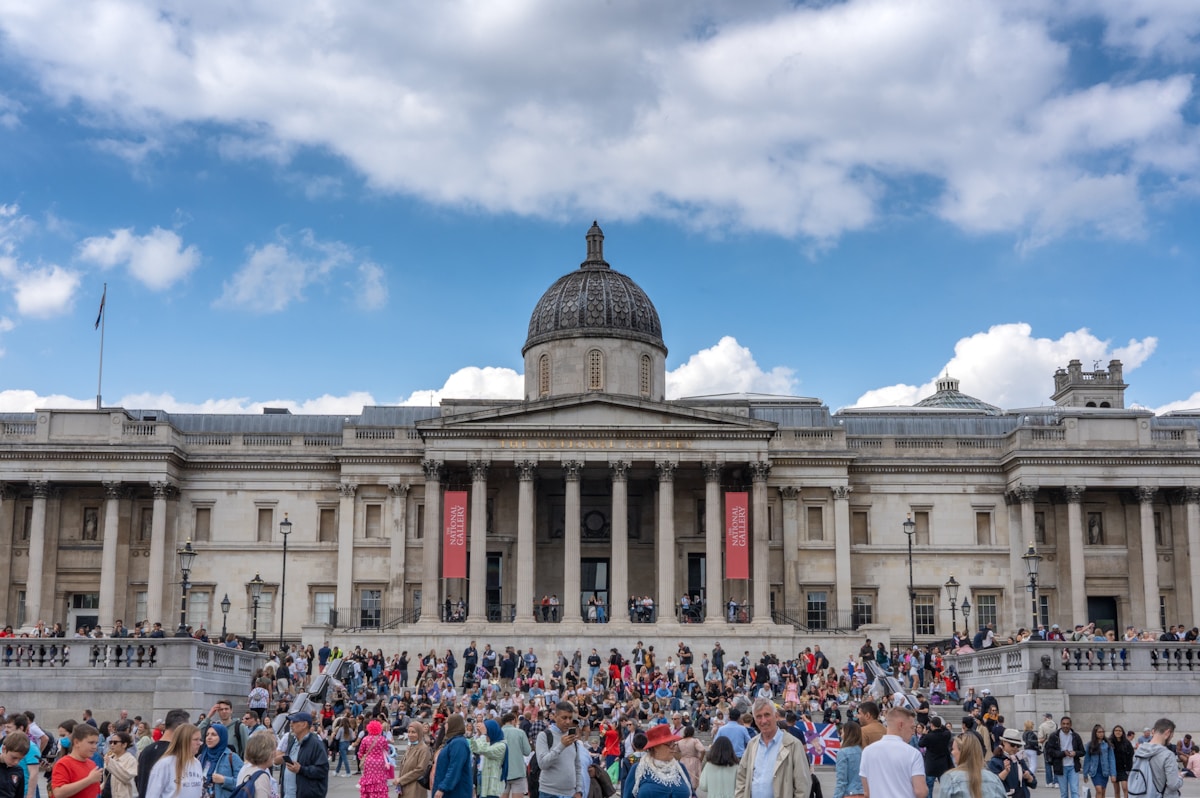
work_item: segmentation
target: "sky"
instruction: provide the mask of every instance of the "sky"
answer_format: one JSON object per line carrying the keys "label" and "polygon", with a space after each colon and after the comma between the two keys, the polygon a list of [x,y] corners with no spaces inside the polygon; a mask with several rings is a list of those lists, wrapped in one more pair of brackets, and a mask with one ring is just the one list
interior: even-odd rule
{"label": "sky", "polygon": [[605,231],[605,259],[645,289],[658,309],[668,350],[668,398],[740,391],[818,397],[832,408],[913,404],[946,372],[969,394],[1008,409],[1049,404],[1055,370],[1078,358],[1087,370],[1123,360],[1128,403],[1162,412],[1200,407],[1200,358],[1195,307],[1200,280],[1200,4],[1192,0],[863,0],[799,2],[772,0],[337,2],[0,0],[0,412],[94,406],[100,367],[99,303],[105,295],[102,396],[105,406],[192,412],[260,412],[265,405],[312,413],[356,414],[365,404],[434,404],[442,398],[520,398],[528,316],[545,289],[585,259],[585,233],[595,219]]}

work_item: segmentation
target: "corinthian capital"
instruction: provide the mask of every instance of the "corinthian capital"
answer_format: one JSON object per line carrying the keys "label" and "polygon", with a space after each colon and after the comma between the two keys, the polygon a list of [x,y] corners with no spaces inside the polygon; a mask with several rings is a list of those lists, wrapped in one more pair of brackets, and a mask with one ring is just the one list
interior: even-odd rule
{"label": "corinthian capital", "polygon": [[749,464],[753,482],[766,482],[771,469],[770,463],[763,461],[757,461]]}
{"label": "corinthian capital", "polygon": [[343,482],[339,484],[339,493],[344,498],[354,498],[358,485],[352,482]]}
{"label": "corinthian capital", "polygon": [[470,461],[468,465],[471,476],[473,482],[479,481],[483,482],[487,481],[490,464],[488,461],[480,460]]}
{"label": "corinthian capital", "polygon": [[569,482],[573,481],[577,481],[581,478],[582,470],[582,463],[578,461],[570,460],[561,463],[561,467],[564,475],[564,479]]}
{"label": "corinthian capital", "polygon": [[834,500],[848,500],[851,492],[852,492],[852,488],[848,486],[834,486],[832,489]]}
{"label": "corinthian capital", "polygon": [[627,461],[618,460],[610,463],[610,470],[612,474],[612,479],[614,482],[619,481],[626,481],[628,477],[628,473],[630,465]]}
{"label": "corinthian capital", "polygon": [[39,498],[44,499],[49,498],[51,491],[51,483],[47,481],[35,481],[30,483],[32,489],[33,495],[35,499]]}
{"label": "corinthian capital", "polygon": [[422,466],[427,481],[440,481],[444,466],[444,461],[430,459],[422,460]]}
{"label": "corinthian capital", "polygon": [[389,483],[388,486],[389,493],[394,497],[398,498],[402,498],[406,497],[410,490],[410,483]]}
{"label": "corinthian capital", "polygon": [[788,485],[780,488],[781,497],[786,500],[796,500],[801,496],[801,491],[800,487]]}
{"label": "corinthian capital", "polygon": [[669,461],[660,461],[655,464],[658,476],[659,482],[672,482],[678,466],[677,463]]}
{"label": "corinthian capital", "polygon": [[1137,489],[1138,498],[1140,503],[1153,503],[1157,494],[1157,488],[1144,486],[1139,486]]}
{"label": "corinthian capital", "polygon": [[1068,503],[1081,503],[1086,489],[1083,486],[1073,485],[1064,487],[1064,495]]}

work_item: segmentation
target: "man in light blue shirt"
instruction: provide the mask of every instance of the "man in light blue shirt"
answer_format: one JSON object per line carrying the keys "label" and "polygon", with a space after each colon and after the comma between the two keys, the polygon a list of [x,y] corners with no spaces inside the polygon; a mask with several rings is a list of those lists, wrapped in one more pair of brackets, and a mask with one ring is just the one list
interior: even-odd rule
{"label": "man in light blue shirt", "polygon": [[751,738],[750,732],[741,721],[741,712],[735,708],[731,708],[729,715],[729,721],[718,730],[714,738],[725,737],[731,742],[736,756],[740,759],[744,754],[746,747]]}
{"label": "man in light blue shirt", "polygon": [[760,733],[747,744],[744,757],[740,760],[735,777],[735,798],[807,798],[812,788],[812,778],[805,746],[796,738],[783,732],[779,727],[778,710],[771,701],[760,699],[753,704],[753,717]]}

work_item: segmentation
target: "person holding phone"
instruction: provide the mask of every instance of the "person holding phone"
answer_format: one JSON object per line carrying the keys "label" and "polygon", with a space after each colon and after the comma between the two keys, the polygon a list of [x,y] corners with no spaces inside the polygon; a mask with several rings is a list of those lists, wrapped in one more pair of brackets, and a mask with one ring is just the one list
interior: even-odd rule
{"label": "person holding phone", "polygon": [[328,779],[329,761],[325,746],[312,731],[313,717],[310,712],[299,712],[289,715],[290,731],[284,735],[276,755],[276,764],[282,764],[281,781],[281,798],[325,798],[328,790]]}
{"label": "person holding phone", "polygon": [[535,753],[540,769],[540,794],[546,798],[582,798],[584,768],[575,746],[579,741],[579,737],[574,705],[566,701],[560,701],[554,706],[554,724],[549,728],[551,739],[547,742],[546,735],[538,733],[535,743]]}

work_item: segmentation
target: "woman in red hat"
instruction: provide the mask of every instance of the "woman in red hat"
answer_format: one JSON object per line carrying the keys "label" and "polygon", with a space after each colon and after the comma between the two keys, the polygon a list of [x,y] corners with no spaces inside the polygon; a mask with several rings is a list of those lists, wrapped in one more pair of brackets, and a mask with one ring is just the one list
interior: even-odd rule
{"label": "woman in red hat", "polygon": [[626,778],[633,780],[628,794],[638,798],[690,798],[692,794],[692,782],[689,774],[675,757],[674,745],[682,738],[673,734],[667,724],[658,724],[648,730],[645,754]]}

